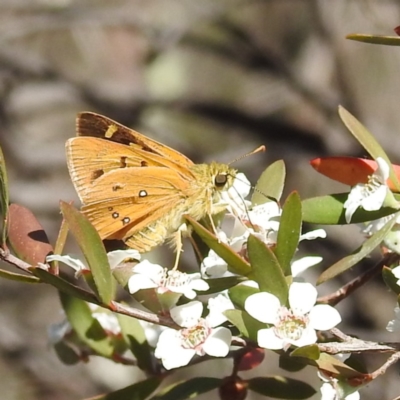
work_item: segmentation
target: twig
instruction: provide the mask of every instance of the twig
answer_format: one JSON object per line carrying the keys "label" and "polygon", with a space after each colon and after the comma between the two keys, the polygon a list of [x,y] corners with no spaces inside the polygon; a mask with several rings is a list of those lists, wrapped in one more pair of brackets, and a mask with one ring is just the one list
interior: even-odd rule
{"label": "twig", "polygon": [[326,296],[319,297],[316,302],[320,303],[329,304],[333,306],[337,304],[363,285],[379,273],[385,265],[390,265],[394,263],[399,260],[400,256],[394,253],[387,253],[379,262],[368,270],[363,273],[356,278],[349,282],[333,293]]}

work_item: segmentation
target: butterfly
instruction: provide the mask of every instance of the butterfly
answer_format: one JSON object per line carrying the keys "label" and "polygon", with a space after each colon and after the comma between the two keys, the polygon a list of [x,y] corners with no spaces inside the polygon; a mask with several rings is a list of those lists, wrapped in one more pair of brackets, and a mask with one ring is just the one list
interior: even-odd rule
{"label": "butterfly", "polygon": [[102,239],[116,239],[124,241],[126,245],[141,252],[146,252],[168,240],[175,244],[177,251],[181,251],[181,234],[186,226],[184,215],[188,215],[197,220],[218,213],[228,208],[224,196],[232,186],[238,171],[226,164],[213,162],[209,164],[195,164],[184,155],[173,149],[99,114],[84,112],[78,115],[76,124],[77,136],[68,140],[66,144],[67,163],[71,179],[82,204],[81,210],[92,223]]}

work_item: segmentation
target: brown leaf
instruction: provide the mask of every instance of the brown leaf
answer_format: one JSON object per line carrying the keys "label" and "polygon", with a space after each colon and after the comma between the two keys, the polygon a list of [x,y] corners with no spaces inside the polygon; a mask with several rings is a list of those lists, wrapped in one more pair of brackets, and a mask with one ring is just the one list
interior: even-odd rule
{"label": "brown leaf", "polygon": [[8,217],[8,238],[11,245],[17,256],[32,265],[36,265],[38,262],[45,263],[46,256],[53,253],[53,249],[43,228],[40,223],[29,209],[17,204],[11,204],[9,208]]}

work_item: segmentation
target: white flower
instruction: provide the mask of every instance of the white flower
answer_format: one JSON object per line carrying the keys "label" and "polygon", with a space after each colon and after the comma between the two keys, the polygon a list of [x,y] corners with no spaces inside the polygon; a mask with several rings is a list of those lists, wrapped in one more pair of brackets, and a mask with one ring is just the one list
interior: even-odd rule
{"label": "white flower", "polygon": [[248,195],[251,188],[251,184],[247,178],[243,173],[238,173],[235,178],[231,187],[226,191],[221,191],[221,197],[224,202],[228,205],[227,210],[234,215],[240,217],[246,213],[247,207],[250,203],[244,200]]}
{"label": "white flower", "polygon": [[[50,255],[46,257],[46,262],[58,261],[63,263],[71,267],[76,271],[75,276],[76,278],[80,276],[85,272],[91,271],[80,259],[75,256],[67,255]],[[130,259],[140,260],[140,255],[137,250],[129,249],[127,250],[118,250],[109,252],[107,255],[111,269],[115,268],[125,260]]]}
{"label": "white flower", "polygon": [[[271,201],[255,206],[244,216],[242,220],[236,218],[233,228],[228,236],[222,231],[217,232],[219,238],[221,236],[221,241],[228,244],[232,250],[245,258],[247,257],[247,241],[250,234],[264,242],[267,246],[272,247],[276,245],[277,238],[280,222],[281,209],[276,202]],[[228,270],[227,263],[211,249],[208,256],[204,258],[201,267],[202,277],[215,278],[232,275]],[[294,261],[292,265],[292,275],[296,276],[309,267],[315,265],[321,261],[322,257],[306,257],[306,258]],[[299,240],[312,240],[318,238],[326,238],[326,232],[322,229],[318,229],[301,235]]]}
{"label": "white flower", "polygon": [[318,371],[318,375],[323,382],[324,382],[320,388],[321,394],[321,400],[359,400],[360,396],[356,388],[342,382],[335,378],[329,377]]}
{"label": "white flower", "polygon": [[309,268],[320,263],[323,259],[322,257],[318,256],[306,256],[292,262],[291,269],[292,275],[293,277],[297,277],[303,272]]}
{"label": "white flower", "polygon": [[376,171],[370,176],[367,184],[358,184],[351,189],[348,198],[344,204],[346,222],[350,223],[352,216],[356,210],[360,207],[367,211],[371,211],[378,210],[382,207],[385,200],[390,191],[386,183],[389,176],[389,166],[383,158],[379,157],[376,160],[378,167]]}
{"label": "white flower", "polygon": [[50,255],[46,257],[46,262],[58,261],[63,263],[71,267],[75,270],[75,276],[76,278],[80,276],[86,271],[90,271],[90,269],[79,259],[69,255],[57,255],[53,254],[55,255]]}
{"label": "white flower", "polygon": [[196,292],[193,290],[204,291],[209,290],[209,285],[202,279],[200,273],[187,274],[176,270],[168,270],[157,264],[153,264],[147,260],[144,260],[132,268],[133,274],[129,279],[128,284],[129,292],[133,294],[142,289],[156,288],[158,293],[172,292],[182,294],[187,298],[192,299],[196,297]]}
{"label": "white flower", "polygon": [[280,304],[279,298],[267,292],[262,292],[254,294],[248,297],[245,302],[245,309],[251,316],[264,323],[272,324],[272,327],[264,329],[258,330],[258,343],[260,347],[277,350],[280,349],[288,349],[292,344],[299,347],[315,343],[317,339],[316,330],[325,330],[330,329],[337,325],[341,320],[340,315],[337,310],[327,304],[315,305],[317,297],[317,291],[314,286],[308,283],[301,283],[293,282],[289,289],[289,302],[290,308]]}
{"label": "white flower", "polygon": [[164,366],[168,370],[174,368],[180,367],[188,364],[195,354],[202,356],[206,354],[217,357],[223,357],[228,354],[232,336],[230,330],[224,327],[219,327],[215,328],[214,322],[207,317],[202,319],[203,304],[198,301],[193,301],[184,305],[175,307],[170,310],[172,319],[182,328],[178,330],[168,328],[161,333],[155,351],[155,357],[161,359]]}
{"label": "white flower", "polygon": [[51,324],[48,328],[47,331],[50,343],[54,345],[55,344],[62,341],[72,330],[72,326],[71,325],[67,319],[64,319],[64,320],[58,323]]}
{"label": "white flower", "polygon": [[[396,306],[394,310],[395,314],[395,319],[390,321],[389,322],[386,328],[389,332],[396,332],[400,331],[400,310],[399,306]],[[392,272],[397,269],[400,273],[400,267],[398,267],[393,270],[392,271]],[[399,282],[396,283],[399,284]]]}
{"label": "white flower", "polygon": [[108,260],[110,265],[110,268],[113,269],[115,268],[122,263],[128,260],[135,260],[140,261],[141,257],[140,253],[136,250],[132,249],[129,249],[125,250],[117,250],[107,253]]}

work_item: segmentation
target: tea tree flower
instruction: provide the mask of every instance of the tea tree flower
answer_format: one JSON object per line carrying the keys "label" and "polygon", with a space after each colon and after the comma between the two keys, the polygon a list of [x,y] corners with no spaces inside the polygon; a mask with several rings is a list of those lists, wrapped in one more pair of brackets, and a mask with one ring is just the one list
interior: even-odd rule
{"label": "tea tree flower", "polygon": [[327,377],[318,371],[318,375],[323,382],[324,382],[320,388],[321,394],[321,400],[360,400],[360,395],[356,388],[342,382],[335,378]]}
{"label": "tea tree flower", "polygon": [[190,299],[194,299],[197,293],[193,290],[203,291],[208,290],[209,286],[201,277],[200,273],[187,274],[176,270],[169,270],[160,266],[160,265],[151,263],[147,260],[144,260],[132,268],[133,274],[129,279],[128,284],[129,292],[133,294],[142,289],[155,288],[159,294],[170,292],[181,294]]}
{"label": "tea tree flower", "polygon": [[[356,210],[360,207],[367,211],[379,210],[383,205],[387,196],[391,194],[391,192],[386,184],[386,182],[389,176],[389,166],[383,158],[379,157],[376,160],[378,167],[376,171],[370,176],[367,184],[358,184],[351,189],[348,198],[344,204],[345,212],[345,216],[347,223],[350,223],[352,216]],[[393,197],[392,195],[392,201],[395,201]]]}
{"label": "tea tree flower", "polygon": [[[91,271],[79,258],[69,255],[50,255],[46,257],[46,262],[58,261],[63,263],[69,266],[75,270],[75,276],[76,278],[82,275],[86,271]],[[127,250],[118,250],[107,253],[107,255],[111,269],[115,268],[125,260],[130,259],[140,260],[140,254],[137,250],[129,249]]]}
{"label": "tea tree flower", "polygon": [[[390,321],[389,322],[386,328],[386,330],[393,333],[393,332],[397,332],[400,331],[400,310],[399,306],[396,306],[394,310],[395,314],[395,319]],[[400,267],[395,268],[398,269],[400,268]],[[399,282],[396,283],[399,284]]]}
{"label": "tea tree flower", "polygon": [[315,343],[317,339],[316,330],[325,330],[330,329],[337,325],[341,320],[340,315],[337,310],[328,305],[315,305],[317,297],[317,291],[314,286],[308,283],[301,283],[293,282],[289,289],[289,307],[282,305],[277,297],[272,294],[265,292],[256,293],[248,297],[245,302],[245,309],[251,316],[264,323],[271,324],[271,328],[261,329],[258,332],[258,343],[260,347],[277,350],[282,349],[286,350],[292,345],[299,347]]}
{"label": "tea tree flower", "polygon": [[[182,328],[178,330],[168,328],[163,331],[160,336],[155,351],[155,357],[161,359],[164,366],[167,369],[177,368],[188,364],[195,354],[202,356],[206,354],[217,357],[224,357],[228,354],[232,336],[230,330],[224,327],[216,327],[216,323],[221,322],[217,318],[213,319],[208,317],[202,319],[203,304],[198,301],[193,301],[189,303],[172,308],[170,311],[172,319]],[[212,308],[212,304],[208,306]]]}

